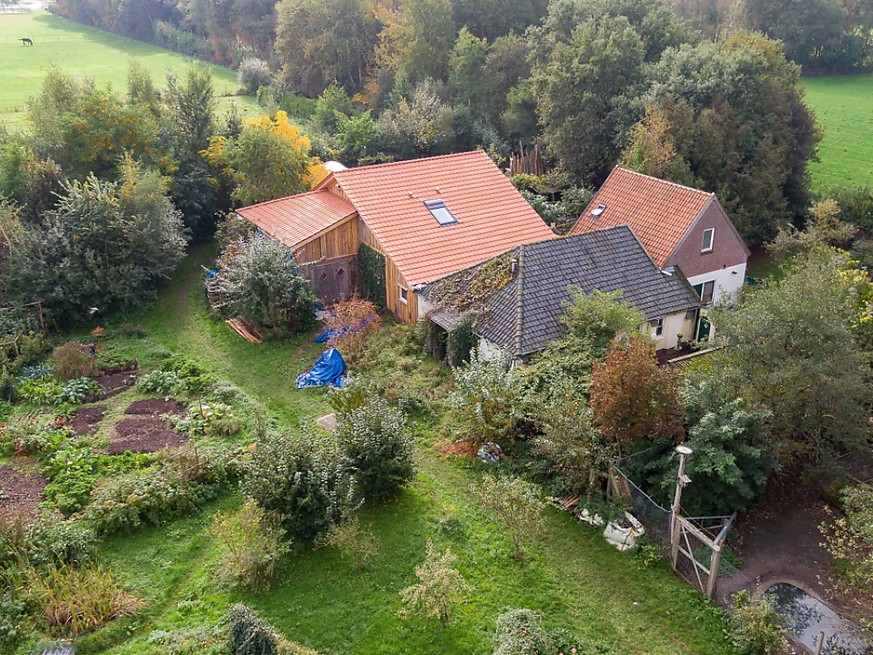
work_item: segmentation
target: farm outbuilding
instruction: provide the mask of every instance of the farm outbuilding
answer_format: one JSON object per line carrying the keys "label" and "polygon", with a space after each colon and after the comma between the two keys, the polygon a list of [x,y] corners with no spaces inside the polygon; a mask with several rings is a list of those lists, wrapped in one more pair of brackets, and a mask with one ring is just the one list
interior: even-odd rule
{"label": "farm outbuilding", "polygon": [[293,249],[304,273],[312,280],[316,292],[326,303],[361,292],[408,323],[416,323],[420,316],[418,289],[423,285],[479,263],[519,245],[551,239],[555,236],[485,152],[478,151],[348,169],[330,165],[331,173],[310,192],[238,209],[236,214],[256,225],[262,232]]}

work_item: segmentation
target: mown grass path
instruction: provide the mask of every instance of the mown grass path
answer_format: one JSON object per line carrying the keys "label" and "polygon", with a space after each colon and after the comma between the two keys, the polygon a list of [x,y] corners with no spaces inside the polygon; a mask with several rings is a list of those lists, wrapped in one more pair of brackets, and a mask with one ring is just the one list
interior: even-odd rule
{"label": "mown grass path", "polygon": [[[200,645],[208,642],[209,628],[222,621],[232,603],[240,601],[251,605],[289,638],[329,654],[485,655],[491,652],[495,617],[510,607],[526,607],[542,613],[548,623],[612,646],[616,655],[729,655],[719,611],[673,577],[665,565],[645,569],[629,554],[617,552],[598,535],[557,510],[548,510],[546,532],[529,540],[525,562],[512,561],[509,537],[476,503],[469,489],[482,475],[485,464],[437,455],[432,425],[428,422],[415,424],[420,438],[420,472],[415,482],[393,502],[363,508],[360,519],[377,534],[381,552],[361,571],[334,549],[325,548],[285,558],[277,585],[257,595],[223,589],[214,579],[221,551],[207,532],[214,511],[235,506],[240,499],[232,494],[204,513],[132,535],[111,538],[101,547],[103,559],[149,602],[144,613],[138,620],[123,620],[82,642],[79,654],[156,655],[167,652],[165,633],[180,630],[201,630],[188,636]],[[293,391],[288,370],[318,351],[307,337],[280,344],[252,346],[207,314],[199,287],[200,267],[213,252],[206,246],[189,255],[153,310],[139,319],[151,332],[141,345],[157,359],[162,347],[193,356],[261,401],[287,424],[317,415],[326,406],[319,390]],[[398,618],[399,590],[412,583],[428,539],[458,554],[458,566],[474,590],[447,626]]]}

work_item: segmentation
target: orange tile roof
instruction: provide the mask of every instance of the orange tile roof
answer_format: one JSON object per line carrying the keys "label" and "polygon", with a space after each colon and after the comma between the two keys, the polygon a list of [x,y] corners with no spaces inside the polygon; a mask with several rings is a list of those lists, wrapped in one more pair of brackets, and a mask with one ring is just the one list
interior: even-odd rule
{"label": "orange tile roof", "polygon": [[[483,261],[517,246],[553,238],[554,234],[518,192],[509,180],[482,150],[464,153],[362,167],[337,171],[320,184],[320,189],[335,181],[408,283],[414,285],[432,281]],[[457,220],[456,224],[441,226],[425,206],[424,201],[441,199]]]}
{"label": "orange tile roof", "polygon": [[268,234],[286,245],[293,247],[355,213],[355,209],[347,200],[327,191],[314,191],[269,201],[235,210],[237,214],[249,220]]}
{"label": "orange tile roof", "polygon": [[[622,225],[629,225],[657,265],[662,267],[714,194],[673,183],[622,168],[616,167],[601,187],[570,233],[577,234]],[[591,212],[602,203],[606,207],[595,221],[591,216]]]}

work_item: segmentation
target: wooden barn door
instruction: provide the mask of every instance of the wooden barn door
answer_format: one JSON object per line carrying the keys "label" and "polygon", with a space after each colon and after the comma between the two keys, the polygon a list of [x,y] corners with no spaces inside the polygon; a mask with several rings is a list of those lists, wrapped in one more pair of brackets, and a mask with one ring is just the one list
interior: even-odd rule
{"label": "wooden barn door", "polygon": [[322,302],[329,304],[344,298],[350,298],[358,289],[359,276],[358,263],[358,256],[355,254],[334,258],[316,263],[301,266],[301,272],[312,281],[316,293]]}

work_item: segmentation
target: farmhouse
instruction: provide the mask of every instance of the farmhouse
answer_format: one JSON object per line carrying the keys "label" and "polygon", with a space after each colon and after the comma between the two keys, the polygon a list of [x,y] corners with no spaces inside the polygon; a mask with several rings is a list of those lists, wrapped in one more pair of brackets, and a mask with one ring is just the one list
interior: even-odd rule
{"label": "farmhouse", "polygon": [[474,265],[520,245],[554,238],[554,234],[485,153],[478,151],[348,169],[333,163],[330,174],[310,192],[242,208],[236,214],[256,225],[260,231],[293,249],[304,272],[310,277],[319,296],[327,303],[361,290],[408,323],[416,323],[421,315],[418,287]]}
{"label": "farmhouse", "polygon": [[616,166],[570,232],[575,235],[622,225],[630,226],[656,265],[661,268],[680,267],[704,304],[729,301],[743,285],[750,252],[714,193],[709,193],[642,174]]}
{"label": "farmhouse", "polygon": [[641,332],[650,334],[659,350],[674,348],[693,334],[698,319],[699,299],[680,270],[660,271],[628,226],[617,227],[517,247],[496,257],[425,286],[420,292],[430,312],[427,317],[450,332],[465,313],[475,316],[474,332],[479,338],[479,352],[486,357],[497,347],[521,362],[562,334],[561,318],[570,299],[569,287],[577,287],[584,293],[622,291],[622,300],[637,308],[646,317]]}

